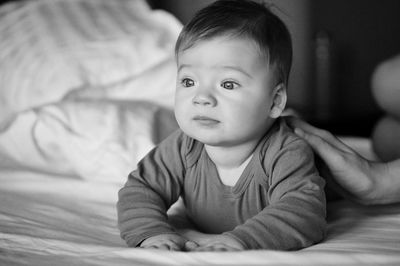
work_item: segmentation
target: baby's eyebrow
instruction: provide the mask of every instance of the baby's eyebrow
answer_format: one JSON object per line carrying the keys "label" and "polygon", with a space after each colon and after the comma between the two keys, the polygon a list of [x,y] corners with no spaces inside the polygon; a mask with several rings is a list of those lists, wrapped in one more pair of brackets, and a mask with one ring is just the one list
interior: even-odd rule
{"label": "baby's eyebrow", "polygon": [[187,64],[183,64],[179,66],[178,71],[178,72],[182,70],[184,68],[190,68],[193,66],[188,64]]}
{"label": "baby's eyebrow", "polygon": [[[218,66],[214,66],[211,68],[220,69],[224,69],[237,71],[249,77],[250,78],[252,78],[251,74],[248,73],[244,70],[238,66],[226,65],[216,65]],[[183,64],[178,67],[178,72],[185,68],[192,68],[193,66],[194,65],[187,64]]]}
{"label": "baby's eyebrow", "polygon": [[249,77],[250,78],[252,78],[252,76],[244,70],[241,68],[237,66],[225,65],[221,66],[221,68],[225,69],[232,70],[240,72],[245,75]]}

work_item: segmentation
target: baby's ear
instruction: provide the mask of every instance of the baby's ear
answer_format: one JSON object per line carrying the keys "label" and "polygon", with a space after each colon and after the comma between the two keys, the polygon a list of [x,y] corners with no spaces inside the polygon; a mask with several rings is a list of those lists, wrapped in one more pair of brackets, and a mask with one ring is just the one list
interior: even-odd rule
{"label": "baby's ear", "polygon": [[286,87],[282,82],[275,87],[272,95],[273,99],[273,101],[270,112],[269,116],[272,118],[278,118],[282,113],[285,108],[287,100],[287,96]]}

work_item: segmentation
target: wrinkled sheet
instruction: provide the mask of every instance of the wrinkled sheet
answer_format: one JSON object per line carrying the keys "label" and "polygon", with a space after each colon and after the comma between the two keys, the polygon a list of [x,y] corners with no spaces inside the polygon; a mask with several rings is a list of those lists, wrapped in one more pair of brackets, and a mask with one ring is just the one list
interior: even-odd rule
{"label": "wrinkled sheet", "polygon": [[8,126],[0,130],[0,168],[21,169],[72,176],[82,179],[90,179],[105,182],[115,182],[122,184],[129,172],[136,167],[136,163],[159,141],[176,129],[176,124],[174,116],[171,110],[150,102],[132,101],[127,102],[103,100],[99,101],[82,100],[80,101],[67,101],[45,106],[20,113]]}
{"label": "wrinkled sheet", "polygon": [[[327,265],[400,265],[400,205],[364,207],[345,201],[340,201],[329,204],[328,233],[324,242],[303,250],[290,252],[274,251],[215,252],[195,253],[143,250],[128,248],[120,238],[117,224],[115,207],[119,185],[89,180],[82,180],[47,174],[22,171],[2,171],[0,173],[0,265],[158,265]],[[179,205],[170,211],[171,215],[177,212]]]}

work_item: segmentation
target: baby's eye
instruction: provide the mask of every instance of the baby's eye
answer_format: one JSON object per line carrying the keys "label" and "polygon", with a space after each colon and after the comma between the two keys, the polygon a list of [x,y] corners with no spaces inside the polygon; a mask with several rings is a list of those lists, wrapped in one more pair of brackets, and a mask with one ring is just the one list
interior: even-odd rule
{"label": "baby's eye", "polygon": [[191,79],[187,78],[183,78],[185,79],[182,79],[181,83],[183,87],[191,87],[195,85],[195,82]]}
{"label": "baby's eye", "polygon": [[240,85],[235,82],[231,81],[226,81],[222,83],[221,86],[222,87],[225,89],[230,90],[232,90],[238,87]]}

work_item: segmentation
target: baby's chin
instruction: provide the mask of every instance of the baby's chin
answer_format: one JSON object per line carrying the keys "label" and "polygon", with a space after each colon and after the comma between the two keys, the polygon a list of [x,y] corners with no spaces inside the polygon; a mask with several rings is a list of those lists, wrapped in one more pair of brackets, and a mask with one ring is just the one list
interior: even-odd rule
{"label": "baby's chin", "polygon": [[204,144],[204,145],[213,146],[218,147],[216,146],[221,146],[226,145],[225,141],[219,136],[211,136],[211,134],[201,134],[201,132],[185,131],[185,130],[181,128],[181,129],[185,134],[191,138]]}
{"label": "baby's chin", "polygon": [[202,143],[207,146],[212,147],[229,148],[243,145],[246,141],[242,141],[238,139],[233,138],[231,139],[226,138],[221,136],[221,134],[209,135],[204,135],[196,133],[197,134],[188,134],[183,131],[184,133],[193,139]]}
{"label": "baby's chin", "polygon": [[221,142],[220,140],[214,137],[208,136],[204,135],[206,134],[201,134],[198,132],[192,133],[194,132],[186,132],[183,130],[184,133],[190,137],[206,145],[213,146],[220,146]]}

